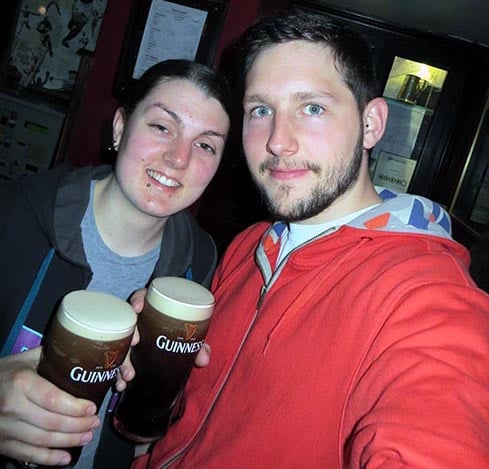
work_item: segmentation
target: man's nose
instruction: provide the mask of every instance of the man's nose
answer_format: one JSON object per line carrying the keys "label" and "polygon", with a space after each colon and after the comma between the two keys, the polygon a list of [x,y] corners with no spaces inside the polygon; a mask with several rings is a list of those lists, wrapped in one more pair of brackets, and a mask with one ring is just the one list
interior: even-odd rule
{"label": "man's nose", "polygon": [[298,149],[298,142],[294,132],[294,128],[292,120],[289,116],[276,114],[274,118],[271,134],[267,143],[267,148],[268,152],[276,156],[289,156],[295,154]]}

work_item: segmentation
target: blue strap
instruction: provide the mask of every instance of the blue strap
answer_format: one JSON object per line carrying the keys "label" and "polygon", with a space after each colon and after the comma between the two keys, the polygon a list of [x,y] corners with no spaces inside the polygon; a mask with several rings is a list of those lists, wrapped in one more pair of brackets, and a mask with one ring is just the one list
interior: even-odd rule
{"label": "blue strap", "polygon": [[38,293],[47,271],[55,251],[52,247],[48,252],[37,273],[36,277],[12,327],[0,354],[1,357],[9,355],[19,334],[22,327],[23,326]]}
{"label": "blue strap", "polygon": [[185,278],[192,281],[193,277],[192,271],[190,266],[185,273]]}

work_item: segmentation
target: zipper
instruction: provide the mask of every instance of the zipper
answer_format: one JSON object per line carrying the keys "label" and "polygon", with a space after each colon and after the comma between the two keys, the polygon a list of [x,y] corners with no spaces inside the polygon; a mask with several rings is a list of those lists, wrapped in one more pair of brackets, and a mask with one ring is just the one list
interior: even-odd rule
{"label": "zipper", "polygon": [[[202,423],[191,438],[189,440],[187,444],[162,465],[160,469],[166,469],[178,459],[192,444],[211,413],[234,367],[236,361],[243,347],[258,316],[259,311],[270,288],[275,281],[290,255],[297,250],[306,245],[329,233],[338,229],[338,227],[334,226],[321,233],[290,251],[288,255],[281,261],[269,280],[261,286],[255,314],[251,321],[247,330],[243,337],[233,362],[229,368],[222,383],[217,392],[207,412],[202,420]],[[259,264],[258,266],[263,275],[263,271]]]}
{"label": "zipper", "polygon": [[265,296],[267,292],[267,284],[263,284],[260,290],[259,297],[256,310],[257,310],[256,313],[258,313],[258,311],[261,307],[264,300]]}
{"label": "zipper", "polygon": [[[215,395],[215,397],[209,407],[208,411],[202,419],[202,423],[198,428],[194,434],[189,440],[187,444],[182,448],[160,467],[162,469],[166,469],[172,464],[190,447],[197,437],[201,429],[206,422],[208,417],[211,413],[234,367],[234,366],[255,322],[258,315],[259,308],[257,307],[255,314],[250,323],[248,328],[244,334],[234,359],[225,376],[225,377]],[[266,286],[262,286],[260,292],[260,299],[263,298],[266,292]]]}
{"label": "zipper", "polygon": [[[257,306],[257,310],[261,308],[266,294],[270,289],[277,279],[281,271],[285,265],[290,256],[295,252],[305,246],[330,233],[337,231],[341,227],[333,226],[318,234],[312,238],[297,246],[288,253],[281,261],[277,266],[276,270],[272,274],[270,278],[266,280],[262,287],[261,287]],[[266,278],[263,270],[260,265],[258,265],[263,277]]]}

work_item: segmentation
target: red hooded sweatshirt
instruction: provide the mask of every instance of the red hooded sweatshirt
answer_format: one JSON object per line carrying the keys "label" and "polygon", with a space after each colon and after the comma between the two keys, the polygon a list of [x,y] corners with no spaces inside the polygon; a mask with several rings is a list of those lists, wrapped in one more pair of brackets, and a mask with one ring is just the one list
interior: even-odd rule
{"label": "red hooded sweatshirt", "polygon": [[135,460],[134,468],[315,468],[489,468],[489,296],[476,288],[467,273],[468,255],[465,249],[449,238],[449,218],[439,206],[419,197],[397,195],[385,189],[380,194],[386,201],[342,227],[318,237],[293,250],[278,266],[274,265],[284,224],[257,224],[239,235],[229,248],[218,269],[212,286],[218,303],[207,339],[213,350],[210,366],[194,370],[186,388],[186,408],[183,416],[155,446],[151,452]]}

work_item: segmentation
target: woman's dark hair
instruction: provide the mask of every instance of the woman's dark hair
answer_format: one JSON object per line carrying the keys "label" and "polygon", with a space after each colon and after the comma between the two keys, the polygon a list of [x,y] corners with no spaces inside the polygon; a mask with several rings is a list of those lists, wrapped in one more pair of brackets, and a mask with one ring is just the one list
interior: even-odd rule
{"label": "woman's dark hair", "polygon": [[299,9],[278,16],[265,18],[248,28],[241,38],[239,46],[243,59],[242,65],[243,79],[245,79],[257,56],[260,52],[274,45],[292,41],[301,40],[319,44],[323,44],[331,49],[338,70],[346,84],[352,92],[357,102],[358,107],[361,113],[369,101],[379,95],[378,88],[370,47],[363,37],[343,24],[326,15]]}
{"label": "woman's dark hair", "polygon": [[228,115],[231,116],[231,102],[229,86],[226,79],[221,75],[205,65],[186,60],[167,60],[158,63],[147,69],[144,73],[137,81],[125,100],[121,104],[129,118],[140,102],[157,87],[166,82],[176,79],[188,80],[202,91],[206,96],[214,98],[218,100]]}

